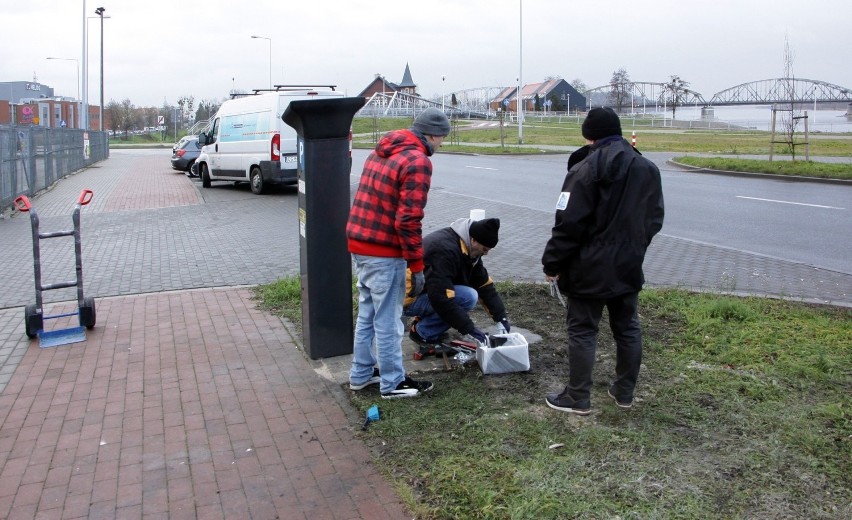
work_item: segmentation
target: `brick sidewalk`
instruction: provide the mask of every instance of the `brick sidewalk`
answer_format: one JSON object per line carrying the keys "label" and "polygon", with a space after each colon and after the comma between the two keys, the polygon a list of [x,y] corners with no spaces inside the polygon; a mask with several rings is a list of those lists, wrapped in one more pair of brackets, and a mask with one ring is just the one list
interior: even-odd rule
{"label": "brick sidewalk", "polygon": [[[339,401],[344,395],[340,385],[318,377],[279,319],[255,309],[248,288],[199,290],[97,299],[97,325],[82,343],[41,350],[33,339],[0,397],[0,519],[50,518],[357,519],[410,519],[389,484],[378,473],[364,444],[355,435],[356,417],[347,416]],[[46,313],[63,312],[60,303]]]}

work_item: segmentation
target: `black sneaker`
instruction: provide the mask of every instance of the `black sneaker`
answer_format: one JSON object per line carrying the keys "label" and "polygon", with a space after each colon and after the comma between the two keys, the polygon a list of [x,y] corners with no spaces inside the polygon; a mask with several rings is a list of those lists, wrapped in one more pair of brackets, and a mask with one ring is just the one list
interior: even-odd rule
{"label": "black sneaker", "polygon": [[420,394],[430,392],[434,386],[430,381],[416,381],[407,376],[400,382],[394,390],[382,394],[382,399],[391,399],[413,397],[419,396]]}
{"label": "black sneaker", "polygon": [[350,382],[349,388],[352,390],[361,390],[371,385],[379,384],[381,380],[380,377],[380,373],[378,368],[374,368],[371,377],[365,382],[361,384],[357,384]]}
{"label": "black sneaker", "polygon": [[548,406],[554,409],[571,413],[583,416],[591,414],[591,408],[589,400],[585,400],[577,401],[570,397],[564,390],[562,393],[550,393],[546,395],[546,402]]}
{"label": "black sneaker", "polygon": [[409,336],[412,341],[421,345],[433,345],[449,339],[449,333],[447,332],[442,333],[440,336],[433,340],[428,340],[424,338],[417,332],[416,327],[417,320],[411,325],[409,331]]}
{"label": "black sneaker", "polygon": [[632,408],[632,400],[624,400],[616,396],[613,391],[613,387],[611,385],[608,390],[608,394],[615,402],[618,407],[622,409],[628,409]]}
{"label": "black sneaker", "polygon": [[417,332],[416,327],[416,322],[411,325],[409,332],[409,338],[416,343],[422,345],[430,344]]}

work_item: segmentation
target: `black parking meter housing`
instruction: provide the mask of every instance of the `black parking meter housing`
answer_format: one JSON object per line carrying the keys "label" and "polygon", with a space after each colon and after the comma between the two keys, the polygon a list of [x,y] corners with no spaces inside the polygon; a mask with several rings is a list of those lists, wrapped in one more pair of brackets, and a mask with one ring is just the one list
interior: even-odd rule
{"label": "black parking meter housing", "polygon": [[298,135],[298,204],[300,253],[301,301],[304,346],[312,360],[353,353],[352,286],[351,257],[347,249],[346,228],[350,205],[350,130],[354,114],[366,103],[363,97],[345,98],[292,101],[282,116],[284,122],[295,129]]}

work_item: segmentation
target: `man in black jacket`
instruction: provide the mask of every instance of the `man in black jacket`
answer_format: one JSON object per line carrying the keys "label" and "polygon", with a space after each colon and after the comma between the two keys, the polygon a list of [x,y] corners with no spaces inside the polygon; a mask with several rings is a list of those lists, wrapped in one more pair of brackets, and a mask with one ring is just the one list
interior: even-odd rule
{"label": "man in black jacket", "polygon": [[492,319],[508,333],[511,327],[506,316],[505,307],[481,259],[497,244],[500,221],[495,218],[476,220],[462,218],[454,222],[451,226],[437,230],[424,237],[425,292],[416,298],[407,298],[404,304],[404,315],[416,317],[408,332],[411,339],[420,344],[430,344],[439,342],[451,326],[464,335],[470,335],[481,342],[485,342],[485,333],[475,326],[468,313],[480,300]]}
{"label": "man in black jacket", "polygon": [[610,326],[616,342],[616,378],[609,387],[608,394],[622,410],[631,408],[642,357],[642,338],[637,309],[639,292],[644,282],[642,267],[646,251],[653,237],[662,227],[664,215],[663,195],[659,170],[652,162],[644,158],[623,138],[618,116],[609,107],[590,110],[582,126],[582,134],[590,144],[587,156],[569,168],[556,207],[555,223],[542,258],[546,281],[558,284],[558,289],[567,296],[567,315],[569,367],[569,383],[562,391],[547,394],[546,401],[551,408],[581,415],[591,414],[590,398],[598,328],[604,306],[608,309]]}

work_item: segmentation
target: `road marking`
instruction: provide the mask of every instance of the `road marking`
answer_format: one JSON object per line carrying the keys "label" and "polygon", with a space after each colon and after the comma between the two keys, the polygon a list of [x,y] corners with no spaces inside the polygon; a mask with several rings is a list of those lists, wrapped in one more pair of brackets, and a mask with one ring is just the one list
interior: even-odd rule
{"label": "road marking", "polygon": [[813,207],[827,209],[831,209],[844,210],[845,208],[813,204],[795,202],[778,200],[752,197],[744,196],[736,196],[737,198],[753,200],[761,201],[774,202],[779,203],[796,205]]}
{"label": "road marking", "polygon": [[466,166],[466,168],[477,169],[488,170],[497,171],[497,169],[495,168],[488,167],[470,166]]}

